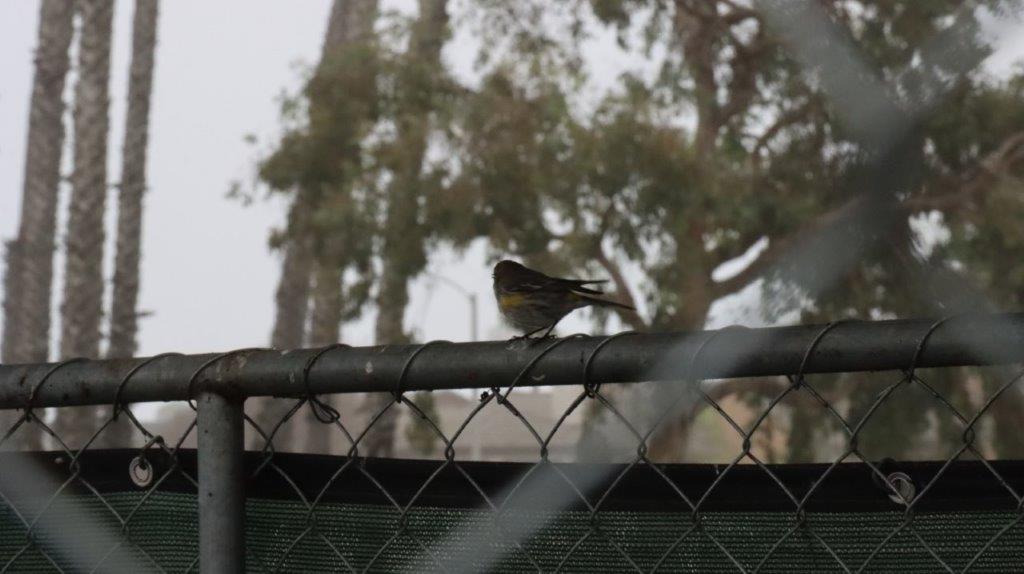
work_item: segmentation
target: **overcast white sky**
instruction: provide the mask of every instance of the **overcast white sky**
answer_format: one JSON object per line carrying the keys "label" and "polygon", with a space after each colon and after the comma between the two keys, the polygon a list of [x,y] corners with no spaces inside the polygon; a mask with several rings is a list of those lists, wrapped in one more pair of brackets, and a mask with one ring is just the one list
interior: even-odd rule
{"label": "overcast white sky", "polygon": [[[232,180],[251,178],[254,156],[242,137],[252,132],[265,141],[278,132],[277,94],[299,86],[296,62],[316,62],[330,4],[329,0],[278,1],[264,0],[167,0],[161,3],[149,151],[149,183],[144,228],[141,308],[156,313],[142,322],[140,353],[147,355],[165,351],[200,352],[267,344],[273,320],[273,300],[280,260],[266,248],[269,230],[282,220],[285,207],[282,201],[259,202],[246,208],[224,196]],[[38,0],[0,1],[0,239],[16,234],[20,201],[33,54],[37,32]],[[428,278],[416,282],[406,321],[424,339],[468,340],[469,306],[464,296]],[[479,295],[480,334],[487,339],[502,335],[490,291],[490,270],[484,266],[482,245],[463,254],[445,253],[431,262],[430,271],[446,276]],[[132,2],[120,0],[115,20],[111,83],[110,182],[117,182],[129,56]],[[600,82],[612,79],[624,70],[645,65],[617,50],[610,35],[589,43],[588,57]],[[1024,53],[1023,35],[1016,26],[999,28],[1003,48],[988,62],[991,67],[1004,69]],[[462,73],[469,73],[474,47],[459,37],[446,50],[446,56]],[[372,316],[344,328],[343,339],[352,344],[372,343]],[[562,334],[587,329],[588,323],[578,316],[563,323]],[[410,11],[415,0],[389,0],[384,6]],[[56,284],[60,289],[61,264],[58,260]]]}

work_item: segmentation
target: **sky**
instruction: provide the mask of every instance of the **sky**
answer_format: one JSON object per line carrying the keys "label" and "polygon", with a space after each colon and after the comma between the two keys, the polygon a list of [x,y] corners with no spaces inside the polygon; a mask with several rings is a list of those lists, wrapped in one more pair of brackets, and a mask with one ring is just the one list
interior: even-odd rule
{"label": "sky", "polygon": [[[273,299],[280,268],[279,256],[267,249],[269,231],[282,223],[287,204],[279,198],[244,206],[226,196],[232,181],[251,182],[257,151],[244,141],[247,133],[269,143],[279,131],[278,98],[283,91],[295,92],[301,82],[300,67],[317,61],[331,0],[276,1],[266,0],[174,0],[161,2],[152,107],[148,171],[149,187],[145,208],[140,309],[154,313],[141,322],[140,355],[150,355],[166,351],[203,352],[267,345],[274,318]],[[0,238],[11,238],[17,229],[39,1],[19,0],[0,3]],[[469,340],[470,310],[467,296],[433,276],[441,275],[477,295],[480,336],[484,338],[507,337],[510,332],[500,324],[492,295],[484,247],[480,242],[464,252],[443,251],[432,258],[427,274],[414,282],[405,324],[422,340]],[[118,181],[130,47],[132,1],[118,1],[112,50],[109,166],[108,181]],[[587,42],[585,54],[598,84],[609,83],[624,70],[650,69],[650,65],[617,49],[610,33]],[[1018,23],[993,25],[1000,49],[986,64],[995,70],[1005,69],[1024,55],[1024,35]],[[758,322],[749,308],[756,296],[749,291],[715,307],[712,325]],[[475,44],[460,34],[446,48],[444,56],[459,75],[471,76]],[[343,341],[359,345],[372,343],[372,312],[343,329]],[[560,325],[561,334],[590,330],[585,314],[576,313]],[[414,0],[385,0],[383,8],[411,12]],[[58,254],[54,287],[61,290],[63,261]],[[112,275],[112,237],[108,236],[106,278]],[[109,195],[108,230],[113,230],[115,195]],[[63,188],[61,214],[69,191]],[[733,263],[734,270],[753,257]],[[75,79],[70,76],[67,102]]]}

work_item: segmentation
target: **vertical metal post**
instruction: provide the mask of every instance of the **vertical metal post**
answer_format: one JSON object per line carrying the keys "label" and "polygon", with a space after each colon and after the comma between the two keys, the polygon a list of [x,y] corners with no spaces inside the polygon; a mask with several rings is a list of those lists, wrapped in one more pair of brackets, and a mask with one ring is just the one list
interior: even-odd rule
{"label": "vertical metal post", "polygon": [[243,400],[229,398],[210,392],[202,392],[198,398],[198,451],[200,571],[204,573],[239,573],[244,571],[244,528],[245,508],[243,457]]}

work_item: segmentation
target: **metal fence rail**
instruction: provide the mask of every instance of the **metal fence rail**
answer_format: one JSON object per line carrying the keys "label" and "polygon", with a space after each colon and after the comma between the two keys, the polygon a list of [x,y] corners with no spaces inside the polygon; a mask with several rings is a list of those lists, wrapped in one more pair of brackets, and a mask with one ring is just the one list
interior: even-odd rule
{"label": "metal fence rail", "polygon": [[204,388],[241,397],[272,396],[302,396],[308,393],[390,392],[505,386],[528,367],[544,379],[521,377],[516,386],[580,385],[582,367],[586,362],[588,383],[597,384],[681,379],[686,377],[719,378],[822,373],[977,365],[1008,364],[1024,360],[1024,313],[951,317],[938,324],[933,320],[852,321],[836,323],[821,340],[822,325],[753,329],[739,328],[689,333],[625,333],[607,337],[573,337],[534,344],[519,342],[452,343],[439,341],[418,345],[397,345],[355,348],[341,345],[320,349],[281,351],[262,349],[243,349],[217,354],[185,355],[170,354],[143,359],[85,361],[72,359],[56,365],[0,365],[0,408],[44,407],[190,399]]}
{"label": "metal fence rail", "polygon": [[[27,426],[44,430],[67,457],[62,484],[25,489],[25,473],[12,466],[0,469],[0,507],[25,526],[26,540],[0,559],[4,570],[15,570],[29,552],[40,552],[56,570],[102,570],[137,559],[148,569],[165,569],[151,551],[133,542],[132,527],[167,480],[193,486],[198,500],[199,552],[187,565],[211,572],[241,571],[247,563],[269,571],[287,569],[289,553],[306,540],[317,539],[343,570],[381,570],[398,545],[408,545],[430,569],[464,571],[495,568],[510,553],[531,571],[568,570],[596,540],[628,571],[668,571],[698,537],[733,571],[768,571],[796,536],[807,538],[834,571],[871,571],[896,539],[909,536],[933,570],[962,571],[984,569],[984,556],[998,546],[1023,541],[1024,499],[1012,479],[1003,476],[977,445],[978,424],[998,401],[1021,391],[1020,374],[1003,379],[972,413],[953,403],[920,375],[919,368],[1012,364],[1024,361],[1024,313],[925,320],[832,323],[827,325],[759,329],[734,328],[687,334],[620,334],[608,337],[574,337],[536,342],[447,343],[359,348],[342,346],[284,352],[250,349],[207,355],[164,355],[143,359],[95,361],[73,360],[52,365],[0,365],[0,408],[22,410],[0,441],[0,449]],[[924,484],[912,489],[862,454],[858,441],[879,408],[902,387],[920,388],[962,429],[961,443]],[[981,543],[953,558],[914,523],[931,490],[961,456],[973,458],[998,485],[1007,513]],[[901,507],[902,517],[867,551],[854,558],[817,530],[807,505],[841,463],[860,460]],[[844,436],[842,451],[811,484],[796,488],[758,457],[752,444],[754,435],[777,406],[794,395],[804,396]],[[791,503],[789,524],[755,561],[735,553],[703,520],[723,482],[742,462],[760,469]],[[741,437],[742,449],[700,493],[686,492],[649,458],[649,444],[672,418],[688,416],[695,401],[707,405]],[[408,500],[397,501],[360,460],[360,446],[369,431],[392,409],[406,409],[425,422],[443,446],[443,459]],[[500,499],[484,490],[456,457],[455,444],[468,425],[489,407],[508,411],[537,441],[537,461]],[[620,482],[643,467],[671,491],[683,527],[675,539],[643,558],[600,523],[606,500]],[[417,501],[442,472],[459,472],[493,518],[497,540],[480,540],[480,552],[469,558],[416,535]],[[529,488],[530,475],[547,472],[559,475],[590,522],[554,564],[541,560],[527,540],[538,532],[508,519],[505,503]],[[354,472],[376,486],[395,514],[394,532],[371,555],[360,559],[317,523],[323,496],[340,478]],[[568,415],[590,404],[628,431],[637,447],[631,461],[607,475],[583,479],[548,459],[548,447]],[[275,461],[274,436],[307,404],[329,431],[343,434],[351,448],[319,491],[311,493]],[[81,471],[82,456],[116,418],[125,416],[146,440],[132,472],[151,473],[144,495],[123,504],[109,502]],[[278,556],[268,557],[245,545],[245,482],[260,473],[274,473],[291,488],[305,509],[305,522]],[[103,551],[81,556],[60,555],[47,531],[66,509],[60,503],[71,491],[100,502],[104,516],[120,530],[113,539],[92,544]],[[786,381],[748,426],[738,423],[701,384],[709,379],[782,375]],[[896,377],[876,395],[864,413],[854,421],[809,381],[809,374],[894,370]],[[488,389],[455,432],[446,434],[407,396],[407,392],[457,388]],[[195,400],[197,419],[174,444],[152,433],[132,414],[130,402]],[[516,405],[516,387],[577,385],[580,392],[551,429],[536,428]],[[84,445],[67,445],[39,413],[41,408],[112,404],[113,412]],[[377,391],[395,396],[360,429],[343,419],[317,395]],[[638,415],[629,416],[601,389],[605,384],[675,380]],[[266,429],[242,409],[246,397],[292,397],[284,417]],[[264,438],[261,462],[250,472],[244,469],[242,436],[244,424]],[[196,476],[177,462],[182,444],[193,430],[198,434],[199,461]],[[156,472],[147,460],[158,455],[171,462]]]}

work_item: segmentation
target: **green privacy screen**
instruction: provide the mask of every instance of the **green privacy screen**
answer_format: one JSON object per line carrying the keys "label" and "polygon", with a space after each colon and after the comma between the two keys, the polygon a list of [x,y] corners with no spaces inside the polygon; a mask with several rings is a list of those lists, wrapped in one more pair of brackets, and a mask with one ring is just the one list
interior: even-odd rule
{"label": "green privacy screen", "polygon": [[[738,466],[690,465],[641,466],[378,460],[350,461],[342,457],[277,454],[269,461],[258,453],[248,453],[247,568],[253,572],[375,571],[616,572],[640,571],[685,572],[938,572],[942,571],[1007,572],[1024,571],[1024,527],[1018,495],[1023,485],[1021,462],[976,463],[888,463],[874,467],[887,477],[899,471],[911,481],[916,499],[910,509],[892,499],[876,473],[866,464]],[[198,532],[194,452],[179,452],[176,463],[164,455],[150,455],[153,481],[143,489],[130,480],[128,468],[137,451],[96,451],[74,462],[53,454],[32,455],[33,472],[46,474],[29,485],[0,480],[0,561],[10,571],[184,571],[196,568]],[[0,478],[18,463],[6,454],[0,458]]]}

